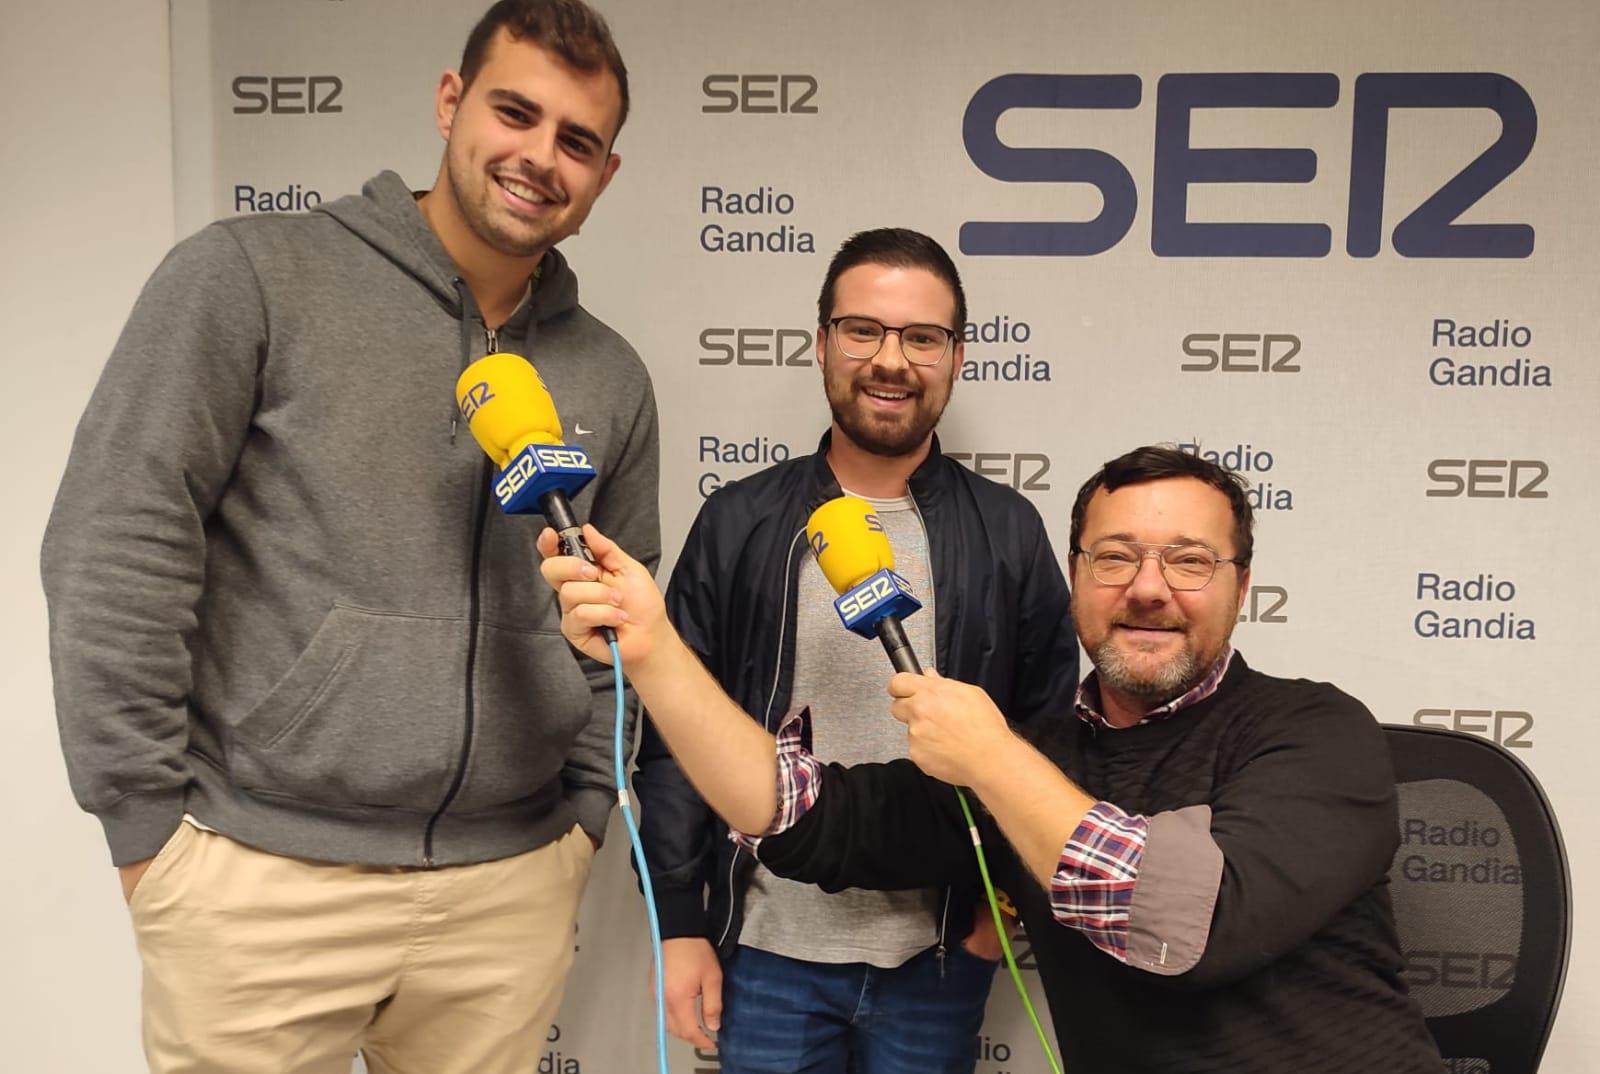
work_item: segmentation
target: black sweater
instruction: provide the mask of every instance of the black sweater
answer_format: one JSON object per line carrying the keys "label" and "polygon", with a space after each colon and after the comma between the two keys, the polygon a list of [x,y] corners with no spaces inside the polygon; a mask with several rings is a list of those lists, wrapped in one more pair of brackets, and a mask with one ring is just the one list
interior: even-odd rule
{"label": "black sweater", "polygon": [[[1053,919],[1046,895],[1009,852],[989,819],[982,821],[998,881],[1017,902],[1035,952],[1067,1068],[1075,1074],[1348,1071],[1352,1074],[1438,1074],[1443,1063],[1403,982],[1386,874],[1399,839],[1392,768],[1380,728],[1361,704],[1327,684],[1273,678],[1250,670],[1238,655],[1216,694],[1166,720],[1117,731],[1098,730],[1064,713],[1034,743],[1089,793],[1131,812],[1147,815],[1203,804],[1213,810],[1209,833],[1224,855],[1223,872],[1204,953],[1192,970],[1163,977],[1120,963]],[[817,804],[792,830],[763,841],[759,857],[776,873],[833,888],[920,888],[975,869],[971,846],[952,791],[904,762],[849,768],[829,765]]]}

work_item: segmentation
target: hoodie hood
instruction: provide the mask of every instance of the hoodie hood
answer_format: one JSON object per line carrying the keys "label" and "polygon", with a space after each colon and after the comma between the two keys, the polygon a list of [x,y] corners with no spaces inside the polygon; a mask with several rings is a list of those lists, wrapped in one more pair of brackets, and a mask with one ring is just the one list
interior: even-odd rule
{"label": "hoodie hood", "polygon": [[[457,318],[470,321],[479,319],[477,307],[462,279],[459,269],[430,227],[417,204],[417,196],[397,173],[385,170],[364,184],[360,195],[349,195],[321,205],[312,211],[332,217],[416,281]],[[552,248],[540,262],[532,295],[521,303],[503,326],[498,326],[501,333],[526,342],[533,334],[531,327],[570,312],[578,306],[577,278],[562,255]]]}

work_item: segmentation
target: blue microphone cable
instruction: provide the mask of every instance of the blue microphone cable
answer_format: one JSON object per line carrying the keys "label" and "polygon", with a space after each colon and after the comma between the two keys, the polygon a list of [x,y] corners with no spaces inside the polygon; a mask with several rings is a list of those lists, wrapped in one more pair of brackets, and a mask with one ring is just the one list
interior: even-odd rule
{"label": "blue microphone cable", "polygon": [[609,643],[613,661],[615,705],[614,738],[614,767],[616,792],[636,860],[650,928],[652,952],[654,959],[658,1065],[659,1074],[669,1074],[666,1047],[662,942],[657,907],[636,820],[632,810],[625,779],[625,761],[623,735],[624,717],[624,687],[620,653],[613,633]]}

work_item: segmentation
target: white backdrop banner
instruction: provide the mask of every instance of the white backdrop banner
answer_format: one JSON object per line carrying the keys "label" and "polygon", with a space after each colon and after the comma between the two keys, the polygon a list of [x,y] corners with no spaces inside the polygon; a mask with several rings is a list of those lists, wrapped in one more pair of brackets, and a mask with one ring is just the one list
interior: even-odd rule
{"label": "white backdrop banner", "polygon": [[[1562,819],[1580,896],[1596,866],[1592,757],[1600,734],[1575,675],[1598,631],[1593,541],[1600,513],[1590,456],[1600,377],[1583,341],[1596,336],[1599,9],[1588,0],[1351,0],[1338,4],[1262,0],[1067,2],[616,0],[603,5],[630,69],[634,110],[617,146],[624,165],[581,235],[566,243],[588,307],[634,342],[652,371],[661,408],[664,536],[668,567],[704,494],[813,446],[828,417],[811,351],[815,298],[829,254],[854,230],[896,224],[931,233],[956,255],[968,289],[967,361],[940,432],[947,450],[1035,500],[1062,555],[1075,488],[1101,462],[1143,442],[1177,442],[1244,472],[1260,515],[1254,585],[1235,642],[1264,671],[1336,681],[1388,722],[1453,727],[1500,741],[1536,771]],[[440,0],[172,0],[179,231],[239,213],[307,210],[392,167],[416,189],[431,187],[442,147],[432,123],[432,89],[458,54],[481,5]],[[547,1050],[528,1069],[558,1074],[652,1069],[647,932],[618,823],[582,911],[577,968]],[[1548,1069],[1584,1069],[1598,1040],[1572,1013],[1600,1006],[1595,945],[1580,933]],[[981,1074],[1038,1074],[1048,1068],[1003,977],[984,1033]],[[677,1074],[716,1071],[716,1058],[676,1046]]]}

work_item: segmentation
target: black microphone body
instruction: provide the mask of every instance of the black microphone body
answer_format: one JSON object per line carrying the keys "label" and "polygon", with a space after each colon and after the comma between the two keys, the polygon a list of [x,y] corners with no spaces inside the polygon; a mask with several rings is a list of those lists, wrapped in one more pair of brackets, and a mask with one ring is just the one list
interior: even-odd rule
{"label": "black microphone body", "polygon": [[[581,528],[565,491],[556,488],[540,497],[540,506],[547,521],[556,532],[562,552],[567,555],[579,557],[592,564],[597,562],[582,535]],[[616,644],[617,638],[614,629],[603,626],[600,631],[607,643]]]}
{"label": "black microphone body", "polygon": [[568,555],[580,557],[591,563],[596,562],[581,533],[581,525],[577,519],[569,499],[564,491],[558,489],[545,493],[540,499],[540,506],[547,521],[556,532],[563,552]]}
{"label": "black microphone body", "polygon": [[891,662],[897,671],[921,675],[922,669],[916,657],[898,616],[886,615],[877,622],[875,629]]}

